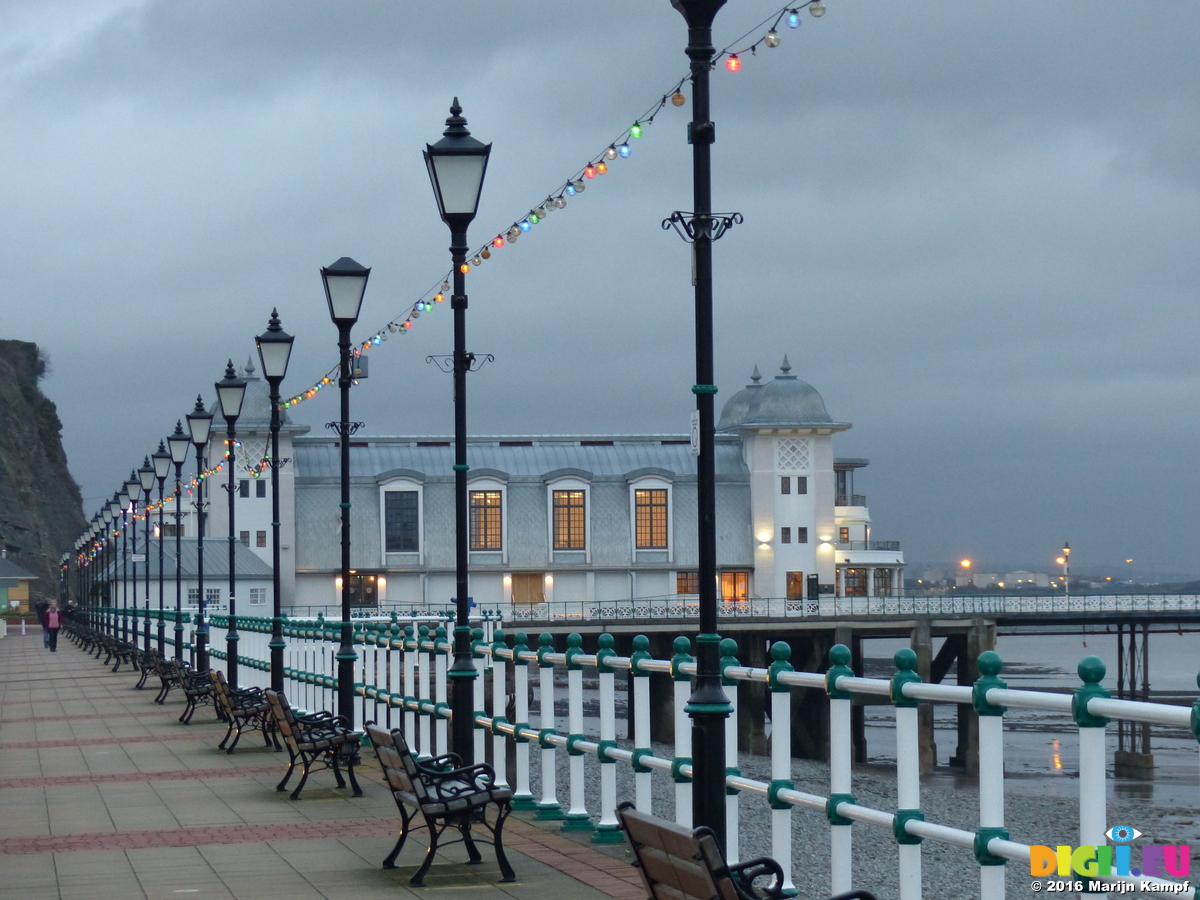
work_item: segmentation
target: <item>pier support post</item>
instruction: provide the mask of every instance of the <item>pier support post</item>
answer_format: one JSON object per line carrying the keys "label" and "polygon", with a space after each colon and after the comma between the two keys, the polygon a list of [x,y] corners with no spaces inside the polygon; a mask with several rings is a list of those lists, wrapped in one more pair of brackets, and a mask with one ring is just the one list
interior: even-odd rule
{"label": "pier support post", "polygon": [[[926,703],[918,707],[918,731],[920,739],[920,774],[931,774],[936,764],[936,746],[934,736],[933,705]],[[928,618],[923,617],[918,619],[910,638],[911,647],[917,656],[917,673],[923,681],[930,681],[933,657],[932,648],[932,637]]]}
{"label": "pier support post", "polygon": [[[739,700],[737,708],[737,720],[739,745],[754,756],[766,756],[769,752],[765,728],[768,691],[766,685],[754,682],[742,682],[739,688]],[[741,657],[747,667],[766,668],[768,664],[767,655],[767,639],[759,632],[747,632],[738,637]]]}

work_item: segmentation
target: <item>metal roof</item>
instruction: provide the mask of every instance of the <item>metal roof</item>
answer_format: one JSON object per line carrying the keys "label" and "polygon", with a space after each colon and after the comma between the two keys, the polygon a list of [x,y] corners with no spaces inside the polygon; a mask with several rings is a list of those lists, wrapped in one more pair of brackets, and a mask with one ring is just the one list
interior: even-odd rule
{"label": "metal roof", "polygon": [[[204,573],[206,579],[213,579],[214,583],[228,578],[228,535],[205,536]],[[234,541],[234,563],[235,577],[251,579],[272,578],[272,570],[270,566],[239,541]],[[198,543],[196,538],[181,538],[180,556],[182,578],[195,579],[199,570],[198,561]],[[176,572],[175,538],[168,538],[163,542],[164,576],[173,580]],[[159,541],[152,538],[149,542],[148,562],[152,581],[158,578]],[[105,578],[121,578],[124,570],[119,558],[101,574]],[[146,563],[138,563],[138,580],[145,578]],[[143,539],[139,544],[139,552],[144,552],[146,543]]]}
{"label": "metal roof", "polygon": [[[541,481],[548,475],[565,469],[587,473],[591,480],[624,480],[645,470],[659,470],[678,480],[695,480],[697,459],[691,455],[688,438],[676,435],[610,436],[497,436],[468,438],[467,460],[472,471],[493,470],[505,474],[510,481]],[[350,442],[351,478],[373,479],[401,469],[415,472],[427,480],[453,479],[454,441],[445,437],[361,437]],[[340,478],[340,451],[336,437],[306,437],[295,439],[293,453],[299,482]],[[748,480],[749,472],[742,458],[740,440],[719,437],[715,451],[716,477],[725,480]]]}

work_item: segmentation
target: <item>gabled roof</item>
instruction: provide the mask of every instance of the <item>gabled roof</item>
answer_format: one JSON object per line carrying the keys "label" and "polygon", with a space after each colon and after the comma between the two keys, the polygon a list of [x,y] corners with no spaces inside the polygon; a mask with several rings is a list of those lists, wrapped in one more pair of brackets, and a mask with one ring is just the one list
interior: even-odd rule
{"label": "gabled roof", "polygon": [[[228,535],[206,536],[204,548],[204,579],[213,579],[215,583],[223,579],[228,580]],[[251,579],[271,578],[272,568],[239,541],[234,541],[234,563],[235,577]],[[181,574],[183,579],[195,579],[199,570],[198,561],[198,546],[196,538],[182,538],[180,550]],[[163,543],[163,562],[165,578],[174,580],[176,569],[175,538],[167,538]],[[148,561],[152,581],[158,578],[159,541],[151,538],[149,545]],[[120,579],[125,571],[119,556],[111,567],[107,567],[102,577]],[[139,581],[145,577],[146,563],[138,563],[137,573]],[[140,539],[138,552],[145,552],[146,541]],[[129,568],[132,572],[132,561]]]}
{"label": "gabled roof", "polygon": [[0,557],[0,579],[17,579],[38,580],[38,576],[24,569],[5,557]]}

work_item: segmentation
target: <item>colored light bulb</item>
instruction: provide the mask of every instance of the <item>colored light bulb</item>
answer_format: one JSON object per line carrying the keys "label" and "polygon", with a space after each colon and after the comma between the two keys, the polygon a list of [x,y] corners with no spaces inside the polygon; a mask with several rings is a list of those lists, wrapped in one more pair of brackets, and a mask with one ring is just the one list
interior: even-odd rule
{"label": "colored light bulb", "polygon": [[596,167],[592,165],[588,165],[584,170],[584,176],[589,179],[593,179],[596,174]]}
{"label": "colored light bulb", "polygon": [[522,220],[519,224],[518,222],[519,227],[522,232],[528,232],[532,226],[528,220]]}
{"label": "colored light bulb", "polygon": [[596,169],[597,173],[602,175],[608,171],[608,165],[602,161],[597,164]]}
{"label": "colored light bulb", "polygon": [[636,122],[630,129],[630,136],[635,139],[641,138],[642,134],[642,128],[640,122]]}
{"label": "colored light bulb", "polygon": [[479,255],[483,259],[490,259],[491,255],[491,251],[488,247],[484,247],[481,251]]}
{"label": "colored light bulb", "polygon": [[741,62],[737,54],[731,54],[727,59],[725,65],[728,71],[733,72],[739,71],[741,67]]}
{"label": "colored light bulb", "polygon": [[681,91],[677,91],[672,94],[671,101],[674,106],[681,107],[685,105],[686,101],[686,96]]}
{"label": "colored light bulb", "polygon": [[629,147],[628,143],[624,143],[618,147],[618,152],[621,158],[628,158],[631,152],[631,148]]}
{"label": "colored light bulb", "polygon": [[468,274],[470,267],[467,263],[462,263],[459,268],[462,274]]}
{"label": "colored light bulb", "polygon": [[435,296],[435,300],[438,304],[444,302],[444,293],[438,292]]}
{"label": "colored light bulb", "polygon": [[797,10],[794,9],[789,11],[787,19],[789,27],[794,29],[798,27],[800,23],[800,18]]}
{"label": "colored light bulb", "polygon": [[504,238],[499,235],[493,239],[492,244],[494,247],[499,248],[503,247],[504,243]]}

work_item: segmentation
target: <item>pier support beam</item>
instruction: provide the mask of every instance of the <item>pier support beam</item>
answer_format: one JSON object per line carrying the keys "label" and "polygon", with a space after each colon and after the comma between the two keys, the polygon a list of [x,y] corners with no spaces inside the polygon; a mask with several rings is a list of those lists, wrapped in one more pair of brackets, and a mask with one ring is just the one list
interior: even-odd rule
{"label": "pier support beam", "polygon": [[[931,703],[922,703],[918,708],[918,721],[920,774],[924,775],[932,773],[937,758],[934,734],[933,709]],[[933,658],[931,629],[927,619],[919,618],[910,637],[910,644],[917,656],[917,672],[923,681],[930,682]]]}
{"label": "pier support beam", "polygon": [[[739,689],[739,700],[737,707],[738,745],[743,750],[757,756],[767,756],[770,751],[765,729],[768,691],[767,685],[756,682],[742,682]],[[766,634],[759,632],[743,632],[737,636],[741,664],[751,667],[765,668],[769,665]]]}

